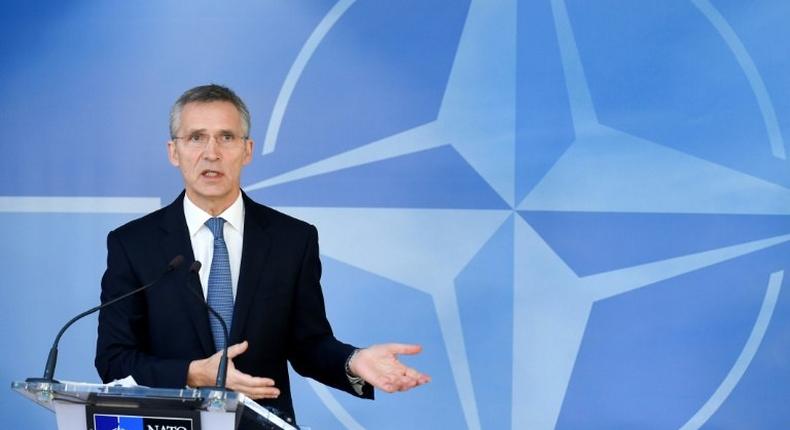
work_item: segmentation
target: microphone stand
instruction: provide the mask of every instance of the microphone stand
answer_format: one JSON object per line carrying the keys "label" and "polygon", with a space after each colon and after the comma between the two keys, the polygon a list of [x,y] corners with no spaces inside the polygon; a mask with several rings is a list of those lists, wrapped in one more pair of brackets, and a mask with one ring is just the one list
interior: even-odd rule
{"label": "microphone stand", "polygon": [[44,372],[43,377],[39,378],[32,377],[26,379],[26,382],[33,383],[58,383],[59,381],[53,379],[58,353],[58,345],[62,336],[71,325],[80,319],[97,311],[145,290],[155,284],[160,280],[168,273],[176,269],[182,263],[184,259],[182,255],[178,255],[172,259],[163,273],[153,281],[138,288],[122,295],[105,303],[94,307],[81,313],[70,320],[64,325],[58,333],[49,352]]}

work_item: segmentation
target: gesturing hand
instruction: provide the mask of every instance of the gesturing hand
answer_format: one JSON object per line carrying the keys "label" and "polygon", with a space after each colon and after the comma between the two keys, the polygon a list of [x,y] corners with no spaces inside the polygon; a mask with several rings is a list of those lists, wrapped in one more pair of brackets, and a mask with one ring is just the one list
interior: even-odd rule
{"label": "gesturing hand", "polygon": [[[269,378],[251,376],[236,369],[233,363],[232,359],[246,351],[249,343],[245,341],[228,347],[228,367],[226,383],[227,388],[244,394],[253,399],[270,398],[277,398],[281,392],[275,386],[275,382]],[[210,386],[215,383],[219,363],[222,351],[220,351],[205,359],[192,361],[188,367],[187,384],[192,387],[201,387]]]}
{"label": "gesturing hand", "polygon": [[375,387],[387,392],[405,391],[417,386],[430,382],[430,377],[402,364],[398,360],[398,354],[414,355],[420,352],[422,348],[418,345],[398,344],[391,343],[374,345],[358,351],[349,364],[349,368],[354,375],[358,376]]}

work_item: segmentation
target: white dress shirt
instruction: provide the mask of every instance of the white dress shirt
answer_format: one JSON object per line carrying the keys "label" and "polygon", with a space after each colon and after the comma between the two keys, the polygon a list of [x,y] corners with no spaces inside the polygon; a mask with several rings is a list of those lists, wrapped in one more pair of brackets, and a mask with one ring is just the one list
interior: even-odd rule
{"label": "white dress shirt", "polygon": [[[184,201],[184,214],[189,232],[194,258],[202,264],[199,275],[204,297],[207,297],[208,282],[213,255],[213,246],[214,236],[205,223],[212,216],[197,206],[185,195]],[[226,221],[223,226],[223,236],[227,247],[231,272],[232,286],[234,301],[237,293],[243,242],[244,216],[245,216],[243,200],[240,192],[238,197],[225,211],[218,215]]]}

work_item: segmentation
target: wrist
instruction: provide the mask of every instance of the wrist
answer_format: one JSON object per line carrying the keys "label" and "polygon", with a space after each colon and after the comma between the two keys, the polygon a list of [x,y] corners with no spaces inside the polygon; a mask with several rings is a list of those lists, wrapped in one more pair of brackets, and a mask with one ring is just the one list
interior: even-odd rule
{"label": "wrist", "polygon": [[359,378],[359,376],[353,369],[354,360],[361,349],[355,349],[348,357],[345,363],[345,372],[349,378]]}
{"label": "wrist", "polygon": [[206,360],[194,360],[189,363],[187,374],[187,386],[195,388],[206,386],[204,373],[203,368],[204,368],[203,363]]}

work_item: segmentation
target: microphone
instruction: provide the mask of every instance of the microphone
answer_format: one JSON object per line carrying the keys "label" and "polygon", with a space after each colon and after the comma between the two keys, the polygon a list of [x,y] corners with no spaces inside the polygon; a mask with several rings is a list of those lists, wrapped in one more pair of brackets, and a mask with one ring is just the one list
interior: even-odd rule
{"label": "microphone", "polygon": [[[229,333],[226,323],[219,313],[215,310],[205,301],[204,297],[189,287],[188,289],[198,300],[220,323],[223,330],[225,348],[224,346],[218,368],[215,384],[215,388],[221,390],[225,390],[228,362],[228,343]],[[197,277],[198,285],[202,287],[200,284],[199,271],[202,265],[201,261],[194,261],[190,267],[189,272],[195,275],[195,279]]]}
{"label": "microphone", "polygon": [[174,270],[181,265],[184,259],[182,255],[176,255],[170,262],[162,274],[153,281],[138,288],[122,295],[105,303],[94,307],[74,317],[65,324],[58,333],[49,352],[48,358],[46,364],[44,374],[42,378],[27,378],[25,382],[42,383],[59,383],[53,379],[58,353],[58,345],[61,338],[65,331],[75,322],[84,317],[124,299],[143,291],[155,284],[160,280],[168,273]]}

